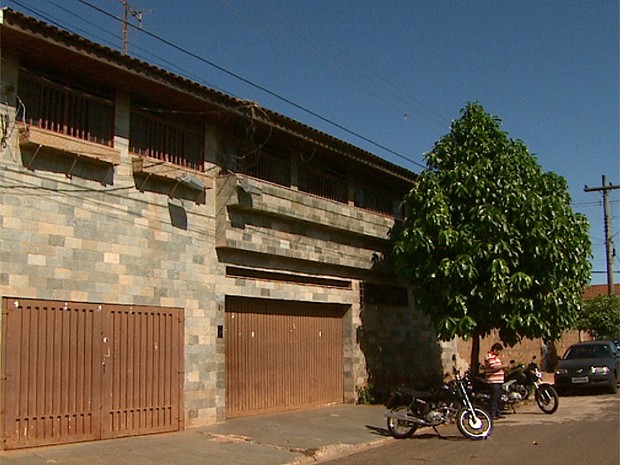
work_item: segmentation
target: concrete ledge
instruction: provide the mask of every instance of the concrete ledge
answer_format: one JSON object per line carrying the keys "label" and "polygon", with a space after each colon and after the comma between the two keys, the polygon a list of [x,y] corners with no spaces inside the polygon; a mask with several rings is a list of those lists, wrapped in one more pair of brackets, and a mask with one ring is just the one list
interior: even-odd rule
{"label": "concrete ledge", "polygon": [[121,160],[120,151],[114,148],[84,140],[32,126],[21,125],[18,128],[20,136],[19,141],[21,147],[44,148],[88,158],[97,161],[107,163],[114,165],[119,165]]}

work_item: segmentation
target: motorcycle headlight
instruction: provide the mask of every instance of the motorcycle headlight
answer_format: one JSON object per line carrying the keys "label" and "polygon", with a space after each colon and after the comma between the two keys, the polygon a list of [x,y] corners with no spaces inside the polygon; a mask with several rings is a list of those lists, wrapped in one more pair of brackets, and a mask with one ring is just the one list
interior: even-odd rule
{"label": "motorcycle headlight", "polygon": [[590,370],[592,374],[607,374],[611,371],[610,370],[607,366],[595,366],[590,368],[592,369]]}
{"label": "motorcycle headlight", "polygon": [[568,370],[564,368],[560,368],[556,370],[555,374],[558,375],[563,375],[568,374]]}

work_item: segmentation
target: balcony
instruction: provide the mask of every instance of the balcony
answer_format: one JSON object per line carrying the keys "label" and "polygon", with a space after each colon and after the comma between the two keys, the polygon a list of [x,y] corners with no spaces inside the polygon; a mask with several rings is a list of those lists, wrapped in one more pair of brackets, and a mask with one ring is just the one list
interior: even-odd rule
{"label": "balcony", "polygon": [[18,128],[20,136],[19,141],[21,148],[30,148],[34,150],[34,154],[29,163],[29,168],[34,162],[36,157],[41,150],[46,149],[50,151],[74,157],[83,157],[98,162],[113,165],[120,165],[120,151],[114,148],[80,139],[60,133],[33,126],[20,125]]}
{"label": "balcony", "polygon": [[176,182],[188,182],[189,179],[196,179],[203,187],[203,189],[211,189],[213,186],[213,179],[202,172],[185,168],[181,166],[170,163],[144,157],[132,155],[132,170],[135,175],[141,175],[145,177],[153,177]]}
{"label": "balcony", "polygon": [[325,264],[366,269],[372,268],[374,257],[387,251],[389,247],[389,233],[394,224],[394,219],[390,217],[253,178],[237,174],[218,178],[216,182],[216,196],[217,220],[216,247],[302,260],[308,260]]}

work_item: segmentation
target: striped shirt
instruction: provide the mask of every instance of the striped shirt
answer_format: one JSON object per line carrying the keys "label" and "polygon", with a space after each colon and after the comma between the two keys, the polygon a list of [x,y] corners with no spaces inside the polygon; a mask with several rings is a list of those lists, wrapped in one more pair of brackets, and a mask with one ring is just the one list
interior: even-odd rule
{"label": "striped shirt", "polygon": [[491,352],[486,355],[484,362],[485,368],[486,379],[488,383],[504,383],[504,370],[499,356]]}

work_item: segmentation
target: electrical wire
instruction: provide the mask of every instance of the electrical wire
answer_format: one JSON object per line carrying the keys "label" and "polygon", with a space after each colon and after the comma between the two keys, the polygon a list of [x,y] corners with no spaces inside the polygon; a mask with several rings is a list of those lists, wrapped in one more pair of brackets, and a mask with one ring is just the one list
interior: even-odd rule
{"label": "electrical wire", "polygon": [[[133,28],[154,39],[174,49],[216,69],[277,99],[324,122],[362,140],[399,158],[426,170],[426,166],[398,152],[372,140],[371,139],[341,125],[279,94],[238,74],[227,69],[199,55],[155,34],[148,31],[143,28],[141,29],[131,24],[128,25]],[[84,0],[76,0],[83,4],[116,21],[122,21],[108,12]]]}
{"label": "electrical wire", "polygon": [[[45,18],[46,21],[55,26],[61,29],[68,29],[63,24],[63,20],[37,9],[27,6],[18,0],[8,0],[12,3],[19,6],[32,14],[41,18]],[[75,25],[72,25],[72,31],[75,33],[80,33],[85,36],[89,35],[89,32]],[[98,38],[105,46],[114,47],[113,43],[100,37]],[[74,16],[78,16],[71,12],[49,0],[46,1]],[[104,30],[95,24],[87,21],[86,22],[99,29]],[[105,31],[109,34],[112,35],[109,31]]]}
{"label": "electrical wire", "polygon": [[[166,203],[155,202],[143,196],[135,196],[135,186],[118,187],[114,188],[107,187],[99,188],[77,187],[66,181],[49,176],[16,170],[0,161],[0,165],[3,169],[3,183],[0,187],[0,193],[7,196],[31,198],[45,197],[46,200],[55,201],[75,199],[84,210],[105,211],[104,215],[114,215],[117,221],[136,226],[131,217],[126,215],[127,211],[121,206],[130,200],[140,207],[145,219],[152,223],[157,223],[164,227],[170,226],[164,221],[165,217],[155,210],[168,208]],[[206,214],[199,210],[188,210],[188,214],[195,216],[198,220],[194,222],[192,230],[199,234],[192,240],[206,242],[213,239],[214,235],[210,228],[204,226],[204,219],[212,220],[216,216]],[[51,185],[63,186],[67,187],[48,187],[40,184],[40,179],[44,179]]]}
{"label": "electrical wire", "polygon": [[[131,24],[127,24],[132,28],[140,30],[143,33],[171,47],[219,70],[278,99],[325,122],[388,152],[408,162],[425,169],[426,166],[415,161],[408,157],[370,139],[339,124],[272,91],[214,63],[196,54],[146,30],[137,28]],[[84,0],[76,0],[81,3],[104,14],[117,21],[121,21],[120,19],[100,8]],[[12,0],[16,3],[27,9],[23,4],[15,0]],[[316,36],[325,42],[320,36]]]}
{"label": "electrical wire", "polygon": [[[151,62],[163,67],[168,66],[168,69],[175,70],[178,74],[182,74],[194,80],[219,91],[223,93],[227,92],[216,85],[171,62],[158,55],[154,54],[131,41],[129,41],[133,49],[143,52],[143,54],[135,54],[136,57],[147,62]],[[18,0],[8,0],[13,3],[54,25],[60,28],[69,30],[82,32],[86,36],[91,36],[97,39],[100,43],[113,49],[117,48],[116,44],[106,39],[99,35],[91,33],[70,22],[61,20],[47,13],[27,7]],[[120,40],[119,36],[109,31],[95,23],[73,12],[59,4],[51,0],[45,0],[50,4],[56,7],[79,20],[101,31],[115,39]],[[231,93],[232,97],[241,98],[237,96]]]}
{"label": "electrical wire", "polygon": [[[407,157],[342,126],[272,91],[218,65],[192,52],[174,44],[169,41],[147,31],[141,28],[141,32],[169,46],[215,68],[284,102],[321,120],[369,143],[420,167],[425,168],[425,166]],[[602,201],[593,201],[591,202],[582,202],[574,203],[572,207],[599,207]],[[120,19],[83,0],[76,0],[81,3],[90,7],[120,22]],[[41,12],[29,7],[18,1],[11,0],[16,4],[29,11],[37,15],[45,17]],[[57,18],[48,19],[48,22],[60,28],[64,28],[60,24]],[[69,13],[69,11],[55,3],[47,0],[52,4],[60,8]],[[610,203],[615,205],[620,201],[611,199]],[[169,62],[165,62],[169,65],[174,67],[175,65]],[[109,31],[99,28],[105,32],[112,35]],[[83,30],[74,26],[75,29],[84,32]],[[129,24],[132,28],[137,29],[134,25]],[[96,25],[95,23],[86,21],[92,25]],[[325,42],[320,36],[316,36]]]}
{"label": "electrical wire", "polygon": [[[332,46],[319,53],[317,53],[308,48],[298,44],[291,40],[288,35],[286,36],[270,27],[266,26],[259,20],[259,16],[246,13],[239,8],[223,0],[217,0],[224,6],[272,35],[293,49],[298,51],[308,56],[317,63],[354,85],[357,82],[347,74],[347,69],[338,68],[333,64],[342,62],[342,56],[335,55],[333,50],[338,48],[336,46]],[[396,105],[388,99],[367,87],[364,90],[372,96],[406,117],[412,113],[400,105]],[[287,26],[286,22],[282,21],[281,16],[277,16],[266,13],[259,7],[263,4],[245,3],[251,8],[258,13],[268,16],[274,21],[276,21]],[[297,36],[305,40],[304,43],[309,43],[308,36],[300,35],[300,30],[307,29],[302,26],[294,27],[286,27],[291,36]],[[330,55],[335,59],[327,61],[323,58]],[[364,72],[356,74],[356,77],[364,76]],[[396,95],[387,88],[388,93],[394,96]],[[441,122],[443,128],[447,120]],[[403,103],[398,98],[399,104]]]}
{"label": "electrical wire", "polygon": [[[415,106],[419,106],[425,108],[433,119],[443,128],[446,123],[450,124],[450,119],[430,107],[420,100],[406,92],[388,79],[381,75],[353,56],[337,44],[329,41],[309,28],[303,23],[292,20],[290,15],[278,4],[271,2],[269,8],[265,8],[266,2],[253,3],[245,1],[248,6],[268,17],[270,23],[275,21],[286,27],[290,34],[300,37],[304,43],[316,44],[316,39],[324,45],[319,55],[330,55],[335,58],[334,62],[347,61],[351,66],[345,67],[345,71],[356,67],[355,77],[363,76],[370,83],[381,88],[394,98],[400,103],[409,103],[402,102],[403,98],[415,102]],[[402,112],[406,118],[412,113],[396,106],[390,105],[394,108]],[[269,28],[268,31],[281,38],[283,36]],[[218,0],[223,4],[233,8],[223,0]],[[379,98],[389,104],[385,98]],[[245,17],[250,16],[241,12]],[[252,17],[253,22],[257,22]],[[374,92],[372,95],[378,96]],[[333,51],[340,52],[337,54]]]}

